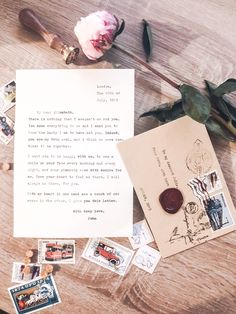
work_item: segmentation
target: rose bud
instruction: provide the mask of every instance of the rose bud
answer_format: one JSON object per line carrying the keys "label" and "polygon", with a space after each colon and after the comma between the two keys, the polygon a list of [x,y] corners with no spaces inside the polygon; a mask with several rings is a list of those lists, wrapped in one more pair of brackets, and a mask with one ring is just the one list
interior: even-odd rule
{"label": "rose bud", "polygon": [[123,31],[124,27],[124,23],[123,19],[120,27],[117,17],[105,11],[98,11],[87,16],[88,17],[81,18],[81,21],[78,21],[74,29],[76,35],[83,51],[87,58],[91,60],[95,60],[103,56],[104,53],[111,48],[113,42],[117,35],[118,35]]}

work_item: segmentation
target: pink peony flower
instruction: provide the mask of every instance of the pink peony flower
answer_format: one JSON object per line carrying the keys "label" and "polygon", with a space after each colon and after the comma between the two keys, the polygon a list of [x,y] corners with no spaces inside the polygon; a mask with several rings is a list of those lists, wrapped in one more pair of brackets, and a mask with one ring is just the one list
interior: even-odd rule
{"label": "pink peony flower", "polygon": [[103,56],[104,53],[111,48],[113,42],[118,33],[120,33],[119,28],[119,22],[117,18],[113,15],[105,11],[98,11],[87,16],[88,17],[81,18],[81,21],[78,21],[76,27],[75,25],[74,31],[78,39],[82,49],[85,55],[91,60],[95,60]]}

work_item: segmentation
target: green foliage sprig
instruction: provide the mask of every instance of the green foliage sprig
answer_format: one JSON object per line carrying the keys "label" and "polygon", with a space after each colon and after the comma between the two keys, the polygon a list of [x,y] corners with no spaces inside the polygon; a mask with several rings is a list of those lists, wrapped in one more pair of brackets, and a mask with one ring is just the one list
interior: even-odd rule
{"label": "green foliage sprig", "polygon": [[205,124],[207,129],[211,132],[229,141],[236,141],[236,109],[229,99],[226,95],[236,91],[236,79],[231,78],[225,81],[225,82],[218,86],[208,81],[205,81],[206,87],[206,95],[200,92],[199,90],[192,86],[184,84],[177,87],[183,97],[173,103],[166,103],[152,109],[142,114],[140,117],[152,116],[162,123],[165,123],[186,115],[199,122]]}
{"label": "green foliage sprig", "polygon": [[[180,92],[181,98],[174,102],[170,103],[165,103],[153,108],[148,111],[143,113],[140,118],[151,116],[163,123],[169,122],[186,115],[199,122],[205,124],[206,128],[212,133],[229,141],[236,141],[236,108],[226,95],[236,91],[236,79],[230,78],[218,86],[209,81],[205,81],[205,93],[190,85],[185,84],[179,85],[165,75],[156,70],[148,63],[153,49],[152,31],[149,23],[143,19],[143,26],[142,43],[146,58],[146,62],[119,45],[113,43],[113,47],[130,57],[137,62],[168,83]],[[119,33],[120,35],[124,28],[124,22]]]}

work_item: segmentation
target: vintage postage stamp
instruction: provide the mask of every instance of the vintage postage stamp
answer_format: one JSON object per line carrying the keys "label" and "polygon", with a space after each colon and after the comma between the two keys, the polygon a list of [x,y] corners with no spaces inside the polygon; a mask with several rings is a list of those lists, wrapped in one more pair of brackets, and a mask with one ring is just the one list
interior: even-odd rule
{"label": "vintage postage stamp", "polygon": [[142,269],[152,274],[161,258],[160,252],[156,250],[149,246],[146,245],[138,249],[134,257],[132,264],[133,264]]}
{"label": "vintage postage stamp", "polygon": [[145,219],[143,220],[138,222],[133,225],[133,236],[128,238],[134,250],[145,245],[149,243],[154,241],[152,234],[147,223]]}
{"label": "vintage postage stamp", "polygon": [[41,270],[41,265],[33,264],[32,263],[27,265],[24,264],[19,262],[15,262],[13,263],[12,278],[12,282],[20,283],[32,280],[38,277],[39,277]]}
{"label": "vintage postage stamp", "polygon": [[61,302],[54,280],[52,276],[48,276],[44,278],[40,278],[26,282],[23,284],[18,285],[8,288],[9,293],[15,308],[17,314],[32,313],[38,311],[56,304]]}
{"label": "vintage postage stamp", "polygon": [[225,228],[234,225],[233,217],[231,216],[229,207],[228,207],[224,193],[219,190],[222,189],[222,184],[216,170],[206,174],[201,177],[190,180],[188,184],[191,189],[193,193],[200,201],[204,208],[209,220],[211,228],[213,229],[213,231]]}
{"label": "vintage postage stamp", "polygon": [[222,183],[216,170],[215,170],[201,176],[198,178],[194,178],[189,181],[189,185],[192,189],[194,193],[197,197],[202,193],[209,194],[216,192],[218,190],[222,189]]}
{"label": "vintage postage stamp", "polygon": [[120,275],[124,276],[129,266],[133,256],[134,252],[128,248],[125,247],[115,242],[105,238],[90,238],[82,254],[82,257],[92,262],[112,271]]}
{"label": "vintage postage stamp", "polygon": [[12,139],[14,134],[14,125],[13,121],[9,118],[2,112],[0,112],[0,139],[4,144],[8,144]]}
{"label": "vintage postage stamp", "polygon": [[207,199],[202,201],[202,202],[204,206],[211,225],[213,231],[226,228],[231,226],[235,224],[235,223],[230,213],[229,207],[228,207],[224,193],[219,193],[211,196]]}
{"label": "vintage postage stamp", "polygon": [[222,183],[216,170],[211,172],[210,172],[206,174],[203,176],[202,181],[206,186],[207,189],[209,193],[212,193],[220,189],[222,189]]}
{"label": "vintage postage stamp", "polygon": [[0,88],[0,111],[4,112],[4,113],[14,106],[16,102],[16,83],[14,80],[4,85]]}
{"label": "vintage postage stamp", "polygon": [[57,263],[70,264],[74,264],[75,262],[75,240],[57,240],[59,239],[48,240],[44,239],[46,240],[39,240],[38,243],[38,263],[52,263],[59,264]]}

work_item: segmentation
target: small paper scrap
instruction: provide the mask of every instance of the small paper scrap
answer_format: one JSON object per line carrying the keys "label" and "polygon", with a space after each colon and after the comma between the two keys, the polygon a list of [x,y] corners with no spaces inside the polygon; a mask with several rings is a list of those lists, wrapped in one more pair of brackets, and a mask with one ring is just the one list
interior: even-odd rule
{"label": "small paper scrap", "polygon": [[146,221],[147,220],[143,220],[138,222],[133,225],[133,236],[128,238],[134,250],[135,249],[139,248],[145,245],[154,241],[152,234]]}
{"label": "small paper scrap", "polygon": [[159,251],[156,250],[149,246],[145,245],[137,250],[137,251],[132,262],[132,264],[133,264],[142,269],[152,274],[154,271],[157,265],[160,260],[161,256],[159,252]]}
{"label": "small paper scrap", "polygon": [[113,241],[109,240],[105,238],[91,238],[88,242],[83,253],[82,252],[82,257],[94,263],[112,271],[122,276],[124,276],[132,259],[134,252],[128,248],[125,247]]}

